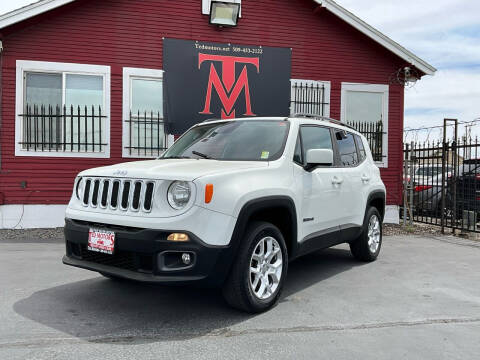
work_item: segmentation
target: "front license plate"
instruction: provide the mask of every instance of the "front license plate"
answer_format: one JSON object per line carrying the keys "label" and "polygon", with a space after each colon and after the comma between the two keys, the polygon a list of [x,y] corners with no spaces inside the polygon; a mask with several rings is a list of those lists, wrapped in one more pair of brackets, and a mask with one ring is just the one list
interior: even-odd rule
{"label": "front license plate", "polygon": [[115,233],[112,231],[96,229],[91,228],[89,231],[88,246],[87,245],[88,250],[112,255],[114,251],[115,237]]}

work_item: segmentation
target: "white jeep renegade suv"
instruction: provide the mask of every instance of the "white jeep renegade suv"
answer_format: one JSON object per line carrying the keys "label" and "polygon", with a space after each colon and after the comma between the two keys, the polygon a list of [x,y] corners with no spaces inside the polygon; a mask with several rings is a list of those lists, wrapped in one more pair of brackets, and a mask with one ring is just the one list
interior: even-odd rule
{"label": "white jeep renegade suv", "polygon": [[373,261],[379,255],[382,239],[382,223],[385,206],[385,189],[365,138],[357,132],[332,119],[303,117],[299,118],[261,118],[208,121],[192,127],[158,159],[126,163],[83,171],[76,178],[73,194],[67,209],[65,230],[66,248],[65,264],[96,271],[108,277],[159,283],[186,283],[195,282],[222,287],[226,301],[232,306],[250,312],[265,311],[277,302],[285,280],[289,261],[310,252],[342,243],[349,243],[353,255],[360,260]]}

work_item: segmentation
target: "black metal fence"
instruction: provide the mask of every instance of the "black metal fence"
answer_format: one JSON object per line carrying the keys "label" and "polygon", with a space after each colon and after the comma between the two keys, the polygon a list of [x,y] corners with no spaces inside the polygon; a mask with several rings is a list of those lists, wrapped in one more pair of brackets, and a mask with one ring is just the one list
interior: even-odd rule
{"label": "black metal fence", "polygon": [[383,143],[384,129],[382,121],[374,122],[365,122],[347,121],[347,124],[355,129],[367,138],[372,154],[374,160],[380,162],[382,161],[384,156],[383,149]]}
{"label": "black metal fence", "polygon": [[299,83],[295,82],[292,86],[291,102],[290,107],[291,114],[310,114],[314,115],[325,116],[326,112],[326,106],[330,104],[325,99],[325,88],[324,84],[318,83]]}
{"label": "black metal fence", "polygon": [[404,152],[405,165],[404,170],[404,205],[401,210],[401,217],[417,222],[430,224],[452,229],[473,232],[480,232],[480,228],[477,225],[480,213],[480,143],[475,139],[463,139],[458,142],[452,140],[440,142],[413,143],[405,145]]}
{"label": "black metal fence", "polygon": [[156,157],[158,156],[167,149],[167,136],[164,130],[164,122],[163,118],[159,112],[138,112],[136,113],[129,112],[129,118],[125,120],[128,126],[128,144],[126,147],[130,156]]}
{"label": "black metal fence", "polygon": [[84,107],[48,106],[26,105],[24,114],[19,115],[22,117],[22,137],[20,144],[23,150],[41,152],[102,152],[107,144],[104,140],[105,136],[105,117],[102,113],[101,107]]}
{"label": "black metal fence", "polygon": [[[105,134],[106,124],[106,116],[102,114],[102,108],[93,106],[62,106],[26,105],[24,114],[20,115],[22,119],[22,137],[19,143],[23,150],[39,152],[91,152],[96,153],[103,152],[107,143]],[[125,148],[130,156],[147,157],[154,157],[158,156],[167,149],[167,137],[165,133],[163,116],[158,112],[147,111],[134,113],[130,112],[128,119],[123,120],[127,125],[126,144]],[[291,106],[295,113],[304,113],[324,116],[325,108],[328,104],[325,100],[325,86],[318,84],[293,84]],[[383,125],[380,121],[376,123],[348,122],[348,124],[364,135],[368,141],[375,161],[382,161],[383,155]]]}

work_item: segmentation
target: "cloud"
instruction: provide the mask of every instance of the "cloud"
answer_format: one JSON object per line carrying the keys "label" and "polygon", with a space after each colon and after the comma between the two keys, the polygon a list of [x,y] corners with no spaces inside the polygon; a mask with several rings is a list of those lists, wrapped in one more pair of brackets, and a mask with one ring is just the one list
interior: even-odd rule
{"label": "cloud", "polygon": [[[443,125],[443,118],[457,118],[461,121],[470,121],[480,116],[480,45],[480,1],[464,0],[372,0],[368,1],[348,0],[337,0],[338,3],[419,56],[437,68],[438,72],[432,77],[426,76],[413,87],[405,91],[405,127],[416,128]],[[440,138],[441,131],[436,129],[417,132],[418,140],[425,140],[430,131],[430,138]],[[480,123],[473,129],[473,133],[480,135]],[[408,133],[411,141],[413,133]]]}
{"label": "cloud", "polygon": [[[462,122],[468,122],[480,117],[480,72],[473,70],[464,69],[454,70],[449,69],[447,70],[439,70],[434,77],[428,77],[419,82],[412,88],[406,90],[405,103],[408,104],[405,113],[405,128],[411,128],[429,127],[443,124],[443,118],[455,118]],[[417,133],[418,139],[423,140],[427,137],[429,130],[424,130]],[[433,130],[429,138],[439,138],[441,133],[437,130]],[[476,135],[480,135],[480,123],[472,129],[472,133]],[[459,130],[461,134],[464,130],[463,126]],[[409,140],[411,140],[413,134],[409,134]]]}

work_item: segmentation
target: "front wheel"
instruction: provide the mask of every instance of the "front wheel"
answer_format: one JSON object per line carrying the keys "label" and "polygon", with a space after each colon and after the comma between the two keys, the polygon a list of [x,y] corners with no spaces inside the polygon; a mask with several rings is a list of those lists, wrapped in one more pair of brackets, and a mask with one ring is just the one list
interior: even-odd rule
{"label": "front wheel", "polygon": [[224,297],[228,304],[235,308],[252,313],[256,313],[264,311],[275,305],[279,298],[287,272],[288,262],[288,256],[283,235],[277,227],[267,222],[254,222],[248,227],[231,271],[224,285],[223,292]]}
{"label": "front wheel", "polygon": [[369,262],[376,260],[380,251],[382,243],[382,226],[381,217],[378,209],[374,207],[370,207],[367,212],[364,221],[362,232],[361,234],[354,242],[350,243],[350,248],[353,255],[356,259]]}

